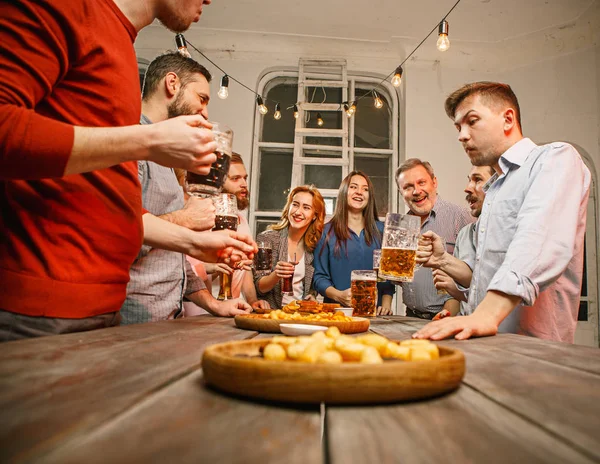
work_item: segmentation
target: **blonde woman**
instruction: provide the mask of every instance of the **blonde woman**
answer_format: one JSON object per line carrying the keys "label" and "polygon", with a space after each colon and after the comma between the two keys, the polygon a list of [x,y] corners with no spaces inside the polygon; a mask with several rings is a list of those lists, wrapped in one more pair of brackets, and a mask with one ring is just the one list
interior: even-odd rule
{"label": "blonde woman", "polygon": [[[270,244],[273,251],[274,260],[271,273],[265,276],[253,275],[258,298],[264,299],[270,304],[271,308],[279,308],[293,300],[299,300],[309,298],[314,299],[315,292],[312,288],[312,280],[314,272],[313,263],[313,252],[321,236],[324,227],[325,207],[323,198],[317,188],[312,185],[303,185],[295,188],[289,193],[285,207],[282,212],[280,222],[257,236],[257,240]],[[282,295],[281,279],[293,276],[293,294]],[[296,265],[291,263],[295,261]]]}

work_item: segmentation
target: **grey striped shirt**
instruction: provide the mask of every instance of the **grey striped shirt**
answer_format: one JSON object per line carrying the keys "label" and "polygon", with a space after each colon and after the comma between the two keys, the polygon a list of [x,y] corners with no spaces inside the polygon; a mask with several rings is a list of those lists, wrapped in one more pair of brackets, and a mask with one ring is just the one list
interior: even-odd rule
{"label": "grey striped shirt", "polygon": [[[179,253],[158,249],[143,245],[130,270],[130,281],[127,287],[127,297],[121,309],[122,324],[139,323],[166,319],[182,309],[183,296],[206,288],[201,279],[196,276],[184,255]],[[184,208],[183,190],[179,184],[173,170],[148,161],[139,161],[138,172],[142,188],[142,197],[143,207],[151,213],[158,216]],[[141,124],[151,123],[143,114]]]}
{"label": "grey striped shirt", "polygon": [[[451,254],[454,252],[455,242],[459,231],[465,226],[475,220],[466,208],[457,206],[444,200],[438,195],[433,208],[428,218],[422,225],[421,233],[431,230],[446,240],[446,250]],[[432,272],[429,268],[420,267],[415,273],[413,282],[402,283],[402,293],[403,303],[411,310],[416,313],[428,313],[435,314],[442,310],[444,303],[452,297],[446,294],[439,295],[433,283]]]}

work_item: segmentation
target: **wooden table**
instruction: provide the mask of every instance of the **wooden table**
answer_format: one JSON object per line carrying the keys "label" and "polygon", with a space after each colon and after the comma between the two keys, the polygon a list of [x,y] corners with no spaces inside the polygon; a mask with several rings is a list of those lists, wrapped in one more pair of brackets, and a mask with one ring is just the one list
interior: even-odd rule
{"label": "wooden table", "polygon": [[[462,349],[467,357],[467,373],[459,390],[439,398],[411,403],[362,407],[301,407],[253,402],[227,396],[207,389],[202,382],[201,357],[204,347],[217,342],[267,336],[237,329],[231,319],[202,316],[188,319],[122,327],[1,344],[0,363],[0,462],[87,463],[186,463],[322,462],[345,463],[492,463],[600,463],[600,350],[509,335],[460,342],[451,340],[442,344]],[[373,319],[371,331],[396,339],[406,339],[424,322],[402,316]]]}

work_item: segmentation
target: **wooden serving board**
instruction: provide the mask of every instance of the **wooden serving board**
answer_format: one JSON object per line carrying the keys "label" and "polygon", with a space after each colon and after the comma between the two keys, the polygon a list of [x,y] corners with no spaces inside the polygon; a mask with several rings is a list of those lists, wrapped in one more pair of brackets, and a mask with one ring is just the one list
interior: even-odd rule
{"label": "wooden serving board", "polygon": [[464,353],[455,349],[439,346],[440,358],[436,360],[407,362],[396,360],[385,361],[381,364],[344,363],[340,364],[313,364],[290,361],[267,361],[260,356],[260,348],[269,343],[268,339],[236,341],[209,346],[203,353],[202,366],[205,380],[208,385],[225,392],[253,398],[298,403],[362,404],[394,402],[432,397],[458,388],[465,371]]}
{"label": "wooden serving board", "polygon": [[304,324],[324,326],[337,326],[341,333],[348,334],[352,334],[366,332],[369,328],[370,322],[367,318],[357,317],[353,317],[351,322],[337,321],[314,321],[265,319],[254,317],[251,315],[237,315],[234,319],[236,326],[242,329],[271,333],[281,333],[279,325],[283,323],[296,324]]}

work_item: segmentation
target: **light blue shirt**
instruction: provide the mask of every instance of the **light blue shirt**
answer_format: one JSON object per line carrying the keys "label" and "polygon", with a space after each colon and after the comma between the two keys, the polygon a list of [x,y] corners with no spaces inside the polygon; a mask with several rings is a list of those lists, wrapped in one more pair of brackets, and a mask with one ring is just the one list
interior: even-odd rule
{"label": "light blue shirt", "polygon": [[477,228],[477,245],[475,266],[469,294],[469,305],[475,309],[490,289],[521,297],[522,303],[500,324],[500,331],[525,334],[558,341],[573,342],[578,312],[583,269],[583,250],[588,198],[591,178],[590,173],[575,149],[567,143],[558,142],[540,146],[525,138],[516,143],[501,156],[499,163],[502,173],[494,175],[484,187],[486,197]]}

